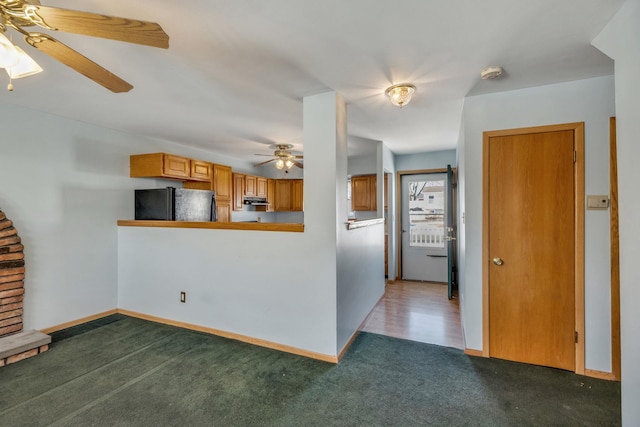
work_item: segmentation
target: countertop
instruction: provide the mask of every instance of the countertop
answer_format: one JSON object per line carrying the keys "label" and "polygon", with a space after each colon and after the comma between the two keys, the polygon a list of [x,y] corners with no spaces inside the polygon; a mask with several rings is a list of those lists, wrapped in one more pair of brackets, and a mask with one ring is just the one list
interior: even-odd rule
{"label": "countertop", "polygon": [[300,223],[278,223],[256,222],[192,222],[172,221],[150,220],[118,220],[117,225],[120,226],[143,227],[178,228],[190,228],[213,229],[236,230],[271,231],[288,232],[304,232],[304,224]]}

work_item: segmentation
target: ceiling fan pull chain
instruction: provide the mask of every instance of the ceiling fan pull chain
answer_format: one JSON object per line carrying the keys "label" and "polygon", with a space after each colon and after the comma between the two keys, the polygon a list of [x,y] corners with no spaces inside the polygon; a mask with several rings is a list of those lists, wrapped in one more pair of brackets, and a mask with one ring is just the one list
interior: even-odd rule
{"label": "ceiling fan pull chain", "polygon": [[[14,90],[14,86],[12,83],[12,75],[10,71],[9,74],[9,82],[7,86],[7,90],[9,91],[13,91]],[[13,42],[12,40],[13,32],[10,32],[9,35],[9,39],[12,44]]]}

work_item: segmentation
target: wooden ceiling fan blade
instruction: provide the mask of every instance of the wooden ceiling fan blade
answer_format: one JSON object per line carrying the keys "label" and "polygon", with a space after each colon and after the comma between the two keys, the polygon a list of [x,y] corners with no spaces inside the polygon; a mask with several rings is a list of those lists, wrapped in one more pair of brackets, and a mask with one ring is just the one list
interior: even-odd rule
{"label": "wooden ceiling fan blade", "polygon": [[47,35],[39,33],[30,33],[24,37],[27,43],[48,55],[115,93],[127,92],[133,88],[132,85],[110,72],[73,49]]}
{"label": "wooden ceiling fan blade", "polygon": [[293,161],[293,164],[298,167],[302,169],[304,168],[303,164],[297,161]]}
{"label": "wooden ceiling fan blade", "polygon": [[145,21],[103,15],[73,10],[37,5],[27,5],[24,11],[33,23],[42,27],[66,32],[91,36],[168,49],[169,36],[164,31],[159,24]]}
{"label": "wooden ceiling fan blade", "polygon": [[254,167],[258,167],[269,163],[274,161],[277,159],[272,159],[265,161],[254,165]]}

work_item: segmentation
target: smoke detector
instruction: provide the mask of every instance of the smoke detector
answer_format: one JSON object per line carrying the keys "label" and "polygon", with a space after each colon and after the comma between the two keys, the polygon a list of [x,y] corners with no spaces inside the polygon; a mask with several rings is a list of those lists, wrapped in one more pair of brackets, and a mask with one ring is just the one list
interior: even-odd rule
{"label": "smoke detector", "polygon": [[499,66],[489,66],[481,71],[480,75],[483,80],[492,79],[494,79],[502,75],[503,71],[503,68]]}

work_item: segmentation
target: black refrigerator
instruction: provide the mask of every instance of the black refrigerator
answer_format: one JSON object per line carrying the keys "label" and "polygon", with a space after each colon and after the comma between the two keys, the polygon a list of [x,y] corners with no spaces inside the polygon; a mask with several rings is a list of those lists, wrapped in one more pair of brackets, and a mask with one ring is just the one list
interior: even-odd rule
{"label": "black refrigerator", "polygon": [[215,195],[215,191],[167,187],[167,188],[135,190],[135,220],[158,220],[181,221],[199,221],[203,222],[212,221],[217,221],[217,215]]}

